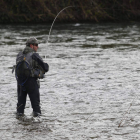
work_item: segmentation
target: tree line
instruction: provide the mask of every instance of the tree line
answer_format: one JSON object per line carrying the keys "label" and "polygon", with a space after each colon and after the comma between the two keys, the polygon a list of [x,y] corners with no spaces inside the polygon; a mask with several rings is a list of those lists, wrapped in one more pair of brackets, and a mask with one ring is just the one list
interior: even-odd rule
{"label": "tree line", "polygon": [[52,22],[56,15],[64,8],[68,6],[73,6],[66,9],[61,13],[57,19],[58,22],[95,22],[114,21],[112,22],[121,21],[139,21],[140,17],[140,0],[0,0],[0,23],[41,23]]}

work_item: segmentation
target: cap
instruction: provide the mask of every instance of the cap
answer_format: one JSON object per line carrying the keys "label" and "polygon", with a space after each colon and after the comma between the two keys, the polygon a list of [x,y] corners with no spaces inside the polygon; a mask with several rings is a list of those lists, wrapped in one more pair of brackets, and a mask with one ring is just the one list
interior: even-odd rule
{"label": "cap", "polygon": [[34,37],[27,39],[26,44],[26,46],[29,46],[31,44],[39,44],[39,41]]}

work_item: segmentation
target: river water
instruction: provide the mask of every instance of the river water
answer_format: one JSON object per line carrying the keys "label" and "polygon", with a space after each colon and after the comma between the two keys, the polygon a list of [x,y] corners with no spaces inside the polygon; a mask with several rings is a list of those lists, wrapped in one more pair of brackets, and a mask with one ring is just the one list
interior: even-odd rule
{"label": "river water", "polygon": [[[0,25],[0,98],[0,134],[1,140],[74,140],[135,140],[139,139],[140,127],[140,74],[140,23],[125,23],[83,24],[75,23],[77,24],[55,24],[51,33],[49,44],[47,44],[47,39],[49,31],[51,25]],[[17,98],[16,80],[14,74],[11,73],[13,64],[15,64],[16,54],[24,48],[27,38],[32,36],[36,37],[40,42],[38,52],[45,62],[49,63],[50,69],[46,75],[45,79],[41,80],[41,89],[40,87],[42,115],[43,121],[42,123],[24,123],[19,121],[15,117]],[[29,99],[28,97],[25,112],[26,116],[31,116],[32,110]]]}

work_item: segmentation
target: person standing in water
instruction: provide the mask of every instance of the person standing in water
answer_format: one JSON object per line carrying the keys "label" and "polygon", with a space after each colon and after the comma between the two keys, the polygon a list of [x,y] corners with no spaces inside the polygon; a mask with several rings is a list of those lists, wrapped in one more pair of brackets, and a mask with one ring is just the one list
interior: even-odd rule
{"label": "person standing in water", "polygon": [[17,80],[17,98],[18,100],[17,105],[16,118],[18,119],[22,118],[22,119],[26,117],[24,113],[25,106],[26,104],[26,99],[28,93],[30,99],[33,110],[33,117],[34,119],[38,119],[41,117],[40,98],[39,87],[40,89],[39,79],[40,79],[44,78],[44,74],[49,71],[49,65],[42,60],[42,59],[37,52],[39,46],[38,45],[39,43],[37,39],[33,37],[31,38],[29,38],[26,43],[26,46],[23,51],[18,53],[16,60],[16,70],[15,72]]}

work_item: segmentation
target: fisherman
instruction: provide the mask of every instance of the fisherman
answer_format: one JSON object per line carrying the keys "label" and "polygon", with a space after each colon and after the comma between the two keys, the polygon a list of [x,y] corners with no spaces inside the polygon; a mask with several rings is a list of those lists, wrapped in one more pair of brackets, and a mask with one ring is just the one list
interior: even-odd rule
{"label": "fisherman", "polygon": [[[39,90],[40,86],[39,83],[39,79],[40,79],[44,78],[44,74],[49,71],[49,66],[47,63],[43,62],[42,58],[40,57],[38,53],[36,53],[38,49],[38,45],[39,43],[37,39],[33,37],[34,38],[29,38],[26,43],[26,46],[23,51],[18,54],[16,60],[16,64],[18,64],[22,57],[23,55],[26,62],[26,59],[29,65],[30,65],[30,69],[31,73],[27,76],[29,77],[21,77],[25,80],[20,80],[20,77],[17,77],[17,87],[18,99],[16,117],[17,119],[26,117],[24,114],[25,104],[26,106],[26,98],[28,93],[30,99],[33,110],[33,118],[37,119],[40,118],[41,114],[40,103],[40,95]],[[19,70],[19,66],[16,65],[16,70],[15,74],[19,73],[23,71],[23,67],[22,69],[20,68]]]}

